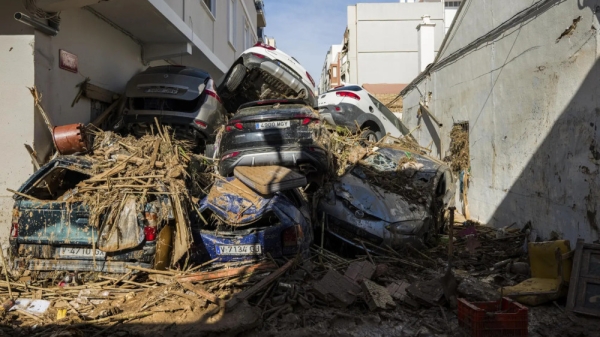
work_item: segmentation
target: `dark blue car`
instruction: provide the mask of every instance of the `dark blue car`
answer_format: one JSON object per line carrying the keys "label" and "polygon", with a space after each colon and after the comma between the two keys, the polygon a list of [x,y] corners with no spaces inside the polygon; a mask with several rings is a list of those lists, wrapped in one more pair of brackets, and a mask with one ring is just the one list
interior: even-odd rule
{"label": "dark blue car", "polygon": [[194,242],[204,246],[194,251],[201,251],[203,255],[203,260],[219,259],[215,263],[224,262],[233,262],[256,261],[266,258],[269,253],[273,258],[292,257],[298,254],[308,256],[313,236],[308,205],[305,199],[299,191],[295,189],[275,193],[269,196],[260,196],[235,178],[224,178],[216,180],[208,196],[201,200],[199,207],[202,215],[208,223],[193,229]]}

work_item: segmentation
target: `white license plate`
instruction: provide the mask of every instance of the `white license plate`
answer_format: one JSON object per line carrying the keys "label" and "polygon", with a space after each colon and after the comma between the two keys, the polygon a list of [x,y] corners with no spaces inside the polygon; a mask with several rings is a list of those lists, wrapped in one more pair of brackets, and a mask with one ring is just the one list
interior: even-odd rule
{"label": "white license plate", "polygon": [[178,93],[178,89],[172,88],[149,88],[144,91],[147,93],[159,93],[172,94],[176,94]]}
{"label": "white license plate", "polygon": [[264,122],[256,123],[256,129],[271,129],[278,128],[276,129],[289,128],[290,126],[290,121],[273,121],[269,122]]}
{"label": "white license plate", "polygon": [[217,255],[261,255],[262,251],[261,245],[220,245],[222,246],[217,245],[216,248]]}
{"label": "white license plate", "polygon": [[[59,255],[62,257],[88,257],[92,258],[94,254],[93,253],[93,249],[91,248],[76,248],[66,247],[63,247],[59,248]],[[97,249],[96,250],[96,255],[95,253],[96,258],[104,258],[106,254],[106,253]]]}

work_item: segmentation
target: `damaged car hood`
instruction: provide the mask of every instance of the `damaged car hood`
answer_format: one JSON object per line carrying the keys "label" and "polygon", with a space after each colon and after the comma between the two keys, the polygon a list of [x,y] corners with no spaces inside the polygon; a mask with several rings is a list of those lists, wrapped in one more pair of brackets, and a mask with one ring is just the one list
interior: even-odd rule
{"label": "damaged car hood", "polygon": [[397,194],[389,192],[377,186],[372,185],[351,174],[347,174],[341,178],[334,186],[335,192],[337,196],[347,201],[355,207],[365,213],[390,223],[395,222],[411,220],[420,220],[428,216],[427,209],[422,205],[410,203],[404,198]]}

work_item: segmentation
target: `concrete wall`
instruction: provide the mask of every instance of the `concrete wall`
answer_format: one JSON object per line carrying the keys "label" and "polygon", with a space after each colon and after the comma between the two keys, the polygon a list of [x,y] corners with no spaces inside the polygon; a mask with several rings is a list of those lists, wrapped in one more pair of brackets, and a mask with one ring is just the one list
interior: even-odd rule
{"label": "concrete wall", "polygon": [[442,2],[434,3],[385,3],[359,4],[348,7],[348,25],[350,32],[349,46],[350,68],[350,78],[349,82],[361,84],[390,83],[408,83],[418,75],[418,37],[416,27],[422,21],[421,17],[425,15],[431,16],[431,21],[436,24],[435,31],[435,51],[437,52],[444,36],[444,8]]}
{"label": "concrete wall", "polygon": [[[468,121],[471,173],[468,201],[472,218],[495,226],[522,225],[529,221],[543,238],[549,238],[553,232],[573,242],[578,238],[594,241],[598,239],[600,218],[598,211],[600,160],[598,123],[600,119],[599,47],[597,29],[600,25],[594,9],[600,4],[598,0],[574,1],[550,0],[533,12],[502,26],[502,30],[483,38],[467,50],[460,50],[530,5],[521,1],[468,0],[464,4],[453,29],[448,32],[448,42],[430,73],[418,82],[418,90],[409,86],[404,93],[403,121],[411,129],[421,124],[421,129],[412,132],[424,147],[432,142],[433,154],[444,158],[450,142],[449,134],[454,122]],[[425,101],[443,126],[439,127],[425,114],[418,119],[419,100]],[[558,39],[578,16],[582,18],[570,33]],[[453,58],[446,58],[457,51]]]}
{"label": "concrete wall", "polygon": [[14,13],[23,10],[21,3],[16,1],[8,1],[0,4],[0,31],[4,32],[0,38],[0,93],[0,115],[2,122],[0,126],[0,137],[2,145],[1,153],[4,161],[0,167],[0,245],[5,246],[8,241],[13,202],[12,194],[5,189],[17,189],[24,180],[33,172],[33,168],[23,144],[27,143],[32,146],[34,129],[33,125],[34,117],[33,101],[27,87],[34,86],[33,50],[34,38],[32,29],[12,19]]}
{"label": "concrete wall", "polygon": [[[60,33],[54,38],[35,31],[35,83],[38,90],[42,95],[42,104],[55,125],[61,125],[79,122],[86,123],[91,119],[91,101],[83,98],[71,108],[71,104],[78,92],[76,85],[89,77],[91,83],[118,93],[123,93],[127,81],[135,74],[145,68],[141,60],[141,47],[131,39],[91,13],[82,9],[74,9],[61,12]],[[36,114],[34,146],[41,158],[49,154],[53,147],[50,134],[40,117]],[[59,68],[59,48],[78,56],[78,73],[73,73]]]}

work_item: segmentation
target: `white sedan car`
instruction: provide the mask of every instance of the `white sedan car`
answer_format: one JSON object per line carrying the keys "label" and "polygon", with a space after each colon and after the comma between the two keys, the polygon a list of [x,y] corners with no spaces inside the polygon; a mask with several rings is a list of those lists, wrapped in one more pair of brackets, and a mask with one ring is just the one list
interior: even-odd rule
{"label": "white sedan car", "polygon": [[269,45],[259,42],[255,46],[244,51],[231,67],[219,84],[217,89],[219,94],[224,100],[224,104],[228,112],[234,112],[243,104],[254,101],[274,99],[301,99],[309,106],[316,107],[317,100],[314,81],[311,76],[297,60],[278,49]]}
{"label": "white sedan car", "polygon": [[395,115],[382,103],[362,87],[358,85],[348,84],[335,88],[319,96],[318,101],[318,107],[321,118],[327,123],[336,126],[346,127],[350,130],[355,133],[361,130],[363,138],[373,142],[377,141],[387,134],[399,138],[408,133],[407,129]]}

